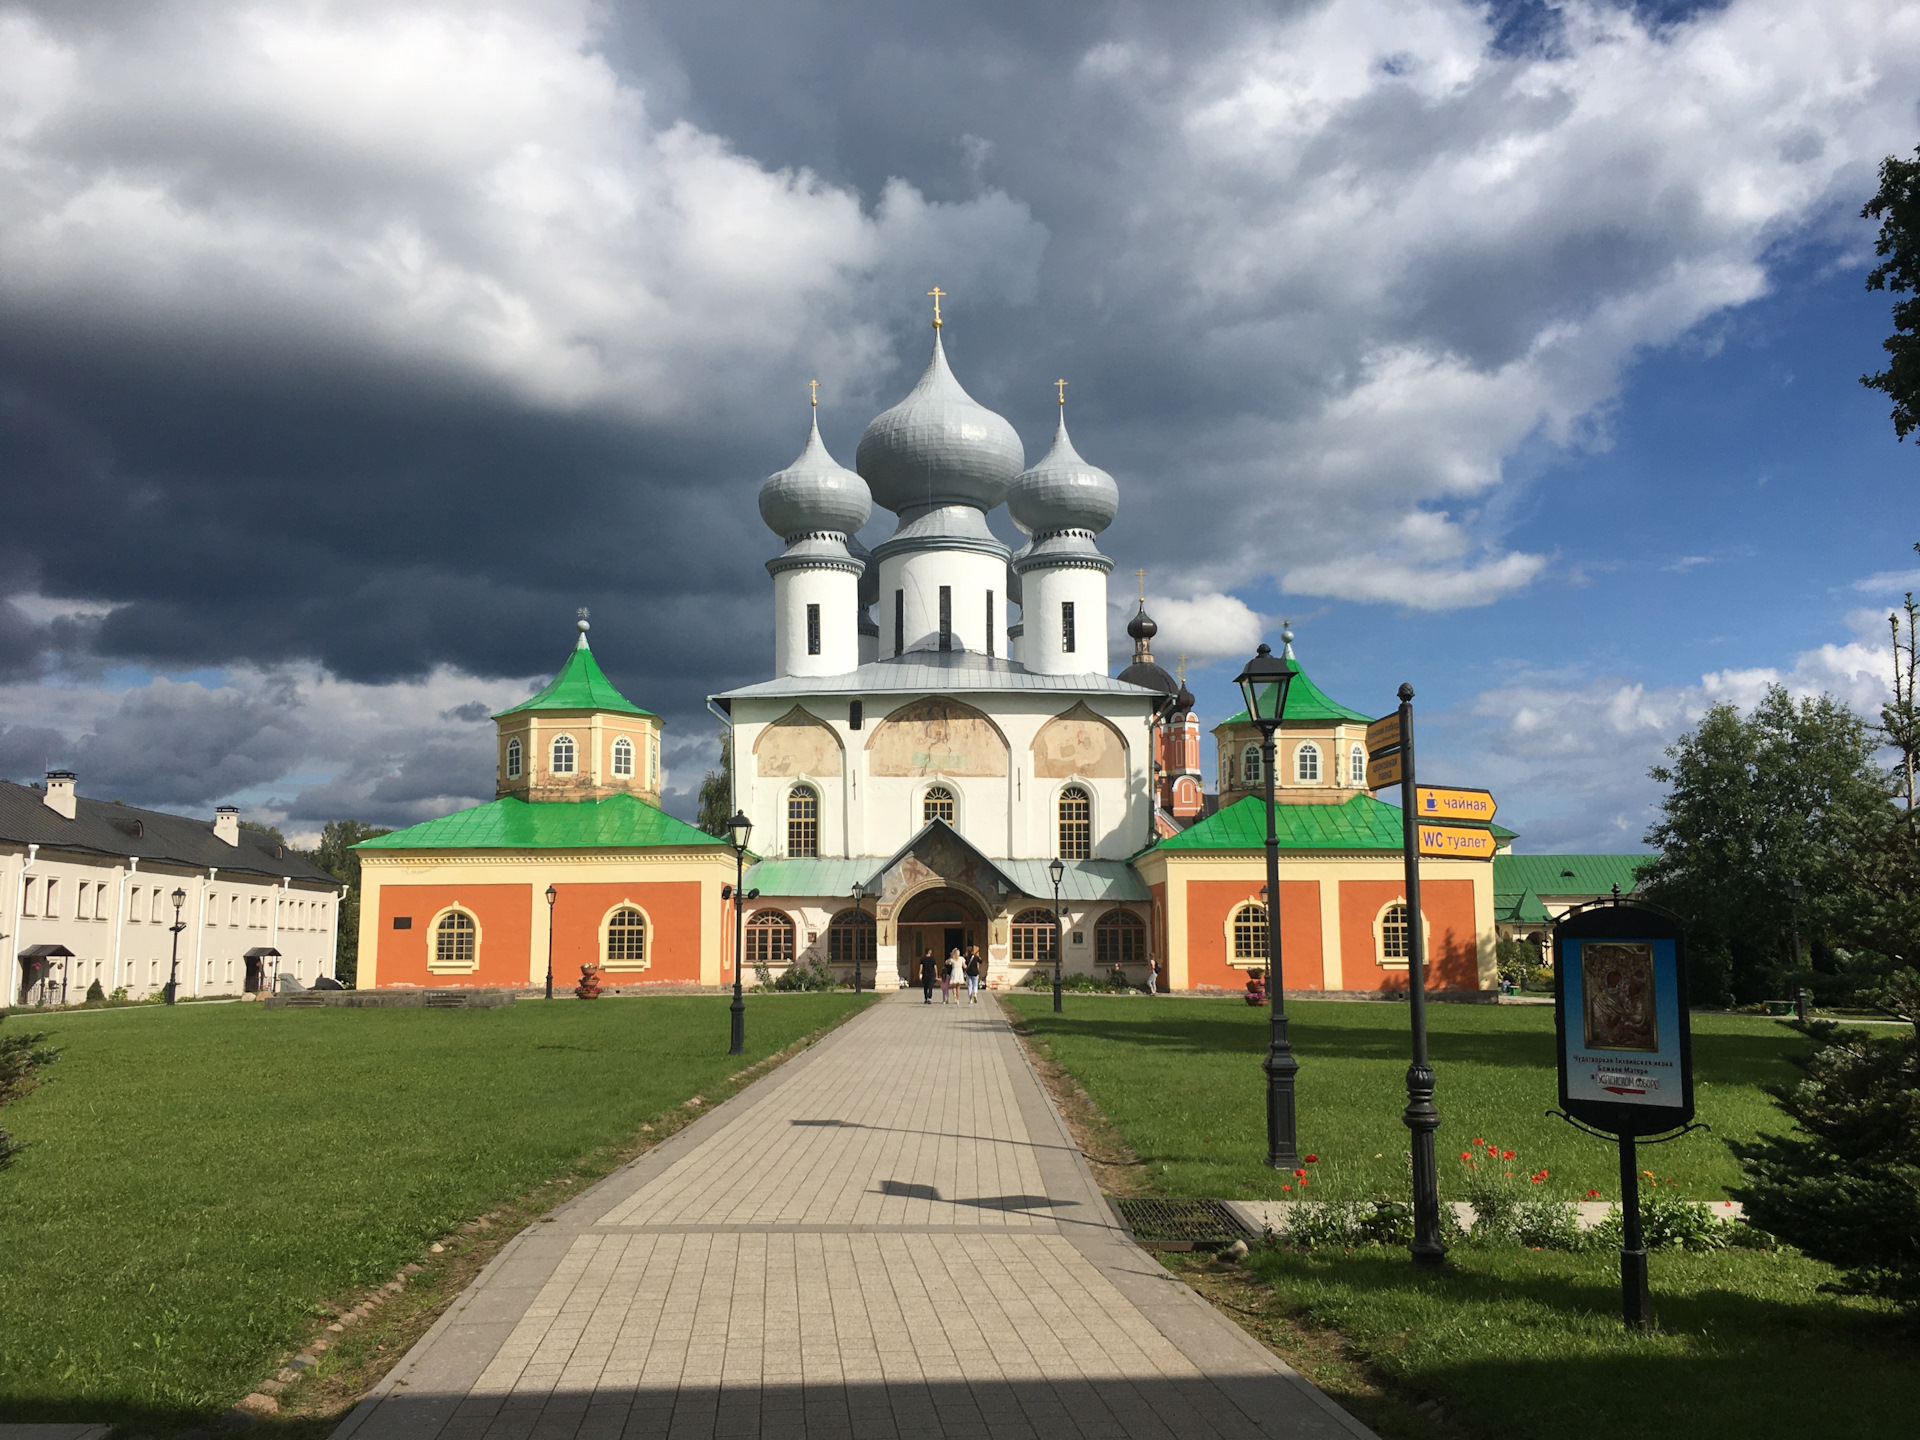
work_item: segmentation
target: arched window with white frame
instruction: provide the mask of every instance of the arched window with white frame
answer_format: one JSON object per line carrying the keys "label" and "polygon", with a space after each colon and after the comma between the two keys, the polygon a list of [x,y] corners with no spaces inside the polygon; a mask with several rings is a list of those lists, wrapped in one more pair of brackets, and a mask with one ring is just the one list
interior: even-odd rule
{"label": "arched window with white frame", "polygon": [[523,767],[523,756],[522,743],[518,737],[512,737],[507,741],[505,753],[505,772],[508,779],[521,777]]}
{"label": "arched window with white frame", "polygon": [[451,973],[471,972],[476,969],[480,935],[477,921],[471,913],[456,907],[443,912],[435,921],[433,932],[433,953],[429,968],[436,972]]}
{"label": "arched window with white frame", "polygon": [[1376,927],[1378,960],[1385,967],[1399,968],[1409,965],[1411,952],[1411,935],[1408,906],[1403,902],[1395,902],[1386,907],[1379,916]]}
{"label": "arched window with white frame", "polygon": [[1104,968],[1144,962],[1146,958],[1146,927],[1141,918],[1132,911],[1116,909],[1103,914],[1095,924],[1096,954],[1097,963]]}
{"label": "arched window with white frame", "polygon": [[934,785],[925,791],[922,800],[922,825],[938,818],[950,825],[955,823],[956,799],[953,791],[945,785]]}
{"label": "arched window with white frame", "polygon": [[1321,750],[1315,742],[1307,741],[1299,744],[1295,752],[1295,765],[1296,781],[1304,783],[1317,783],[1321,778]]}
{"label": "arched window with white frame", "polygon": [[1248,901],[1231,913],[1228,924],[1232,964],[1264,967],[1268,959],[1268,920],[1265,905],[1256,901]]}
{"label": "arched window with white frame", "polygon": [[1058,928],[1052,911],[1036,908],[1020,912],[1012,919],[1010,959],[1015,964],[1052,963],[1057,950]]}
{"label": "arched window with white frame", "polygon": [[611,760],[612,774],[618,777],[632,778],[634,771],[634,749],[630,740],[623,736],[616,739],[612,748]]}
{"label": "arched window with white frame", "polygon": [[811,858],[818,856],[819,816],[819,799],[817,791],[807,785],[796,785],[789,793],[787,803],[787,855],[794,858]]}
{"label": "arched window with white frame", "polygon": [[555,775],[575,774],[577,753],[575,741],[570,734],[563,734],[556,737],[552,743],[550,757],[550,769]]}
{"label": "arched window with white frame", "polygon": [[1349,783],[1354,786],[1364,786],[1366,778],[1367,762],[1365,748],[1359,744],[1353,744],[1349,752]]}
{"label": "arched window with white frame", "polygon": [[1064,860],[1083,860],[1091,857],[1091,797],[1085,789],[1076,785],[1061,790],[1057,804],[1058,826],[1058,856]]}
{"label": "arched window with white frame", "polygon": [[604,967],[609,970],[639,970],[647,967],[648,927],[644,913],[633,905],[623,904],[613,910],[604,921],[602,951]]}
{"label": "arched window with white frame", "polygon": [[756,910],[748,919],[745,928],[746,963],[750,966],[788,966],[793,962],[795,951],[795,929],[793,921],[785,912],[772,909]]}
{"label": "arched window with white frame", "polygon": [[1257,785],[1263,783],[1262,755],[1260,746],[1256,743],[1246,745],[1241,756],[1241,771],[1242,783],[1248,786]]}

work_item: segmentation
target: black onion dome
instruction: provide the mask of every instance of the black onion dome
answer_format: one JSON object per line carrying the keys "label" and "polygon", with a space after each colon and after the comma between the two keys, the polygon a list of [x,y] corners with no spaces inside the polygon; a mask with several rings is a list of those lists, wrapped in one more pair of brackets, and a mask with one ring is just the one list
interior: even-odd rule
{"label": "black onion dome", "polygon": [[1136,615],[1129,620],[1126,631],[1130,638],[1137,640],[1150,640],[1158,634],[1157,623],[1146,613],[1143,601]]}
{"label": "black onion dome", "polygon": [[1177,682],[1163,667],[1150,660],[1134,662],[1121,671],[1117,677],[1121,681],[1141,686],[1169,696],[1174,695],[1179,687]]}

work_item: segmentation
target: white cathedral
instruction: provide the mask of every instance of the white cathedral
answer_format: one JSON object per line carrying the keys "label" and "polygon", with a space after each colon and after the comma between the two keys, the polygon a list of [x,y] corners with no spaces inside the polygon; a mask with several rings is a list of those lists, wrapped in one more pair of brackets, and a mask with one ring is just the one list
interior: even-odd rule
{"label": "white cathedral", "polygon": [[[751,850],[763,859],[747,874],[747,963],[778,967],[817,955],[888,988],[910,979],[917,955],[979,945],[996,987],[1053,958],[1056,857],[1069,968],[1124,968],[1138,984],[1148,961],[1149,889],[1127,861],[1152,840],[1155,811],[1155,728],[1192,699],[1150,657],[1151,622],[1135,617],[1136,661],[1116,678],[1108,673],[1108,577],[1114,565],[1096,546],[1119,505],[1115,479],[1077,454],[1066,430],[1064,399],[1051,449],[1029,468],[1013,425],[971,399],[948,368],[936,316],[932,360],[910,395],[869,423],[857,447],[857,473],[834,462],[814,425],[799,459],[763,482],[759,512],[786,547],[768,566],[774,580],[774,678],[711,697],[732,728],[735,803],[753,823]],[[898,518],[894,534],[869,553],[856,538],[876,502]],[[1003,503],[1028,542],[1013,552],[988,528],[988,514]]]}

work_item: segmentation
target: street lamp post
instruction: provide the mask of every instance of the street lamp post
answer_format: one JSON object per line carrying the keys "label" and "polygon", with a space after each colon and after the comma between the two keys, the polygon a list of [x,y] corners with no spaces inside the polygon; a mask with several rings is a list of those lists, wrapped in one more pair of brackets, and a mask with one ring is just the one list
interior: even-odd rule
{"label": "street lamp post", "polygon": [[742,811],[737,811],[729,823],[730,842],[736,853],[736,883],[734,889],[736,944],[733,997],[730,1009],[730,1055],[742,1055],[745,1050],[745,1013],[742,976],[744,952],[744,859],[750,835],[751,823]]}
{"label": "street lamp post", "polygon": [[[1275,658],[1264,642],[1237,678],[1250,720],[1260,730],[1267,826],[1266,843],[1268,980],[1270,992],[1270,1045],[1262,1066],[1267,1076],[1268,1165],[1286,1171],[1297,1167],[1295,1079],[1299,1066],[1291,1051],[1284,1002],[1284,985],[1279,923],[1279,874],[1275,787],[1276,749],[1275,736],[1284,716],[1287,696],[1294,671],[1286,657]],[[1283,645],[1290,647],[1291,631],[1282,629]]]}
{"label": "street lamp post", "polygon": [[170,930],[172,937],[172,956],[169,979],[165,991],[165,1004],[170,1005],[176,1004],[179,937],[185,927],[181,912],[187,897],[183,888],[176,888],[170,897],[176,912],[176,919]]}
{"label": "street lamp post", "polygon": [[1054,894],[1055,944],[1053,988],[1053,1011],[1059,1014],[1062,1010],[1062,977],[1061,968],[1064,937],[1060,903],[1060,890],[1065,868],[1061,859],[1057,855],[1050,863],[1048,869]]}
{"label": "street lamp post", "polygon": [[550,883],[545,892],[545,897],[549,906],[549,938],[545,987],[545,999],[551,1001],[553,997],[553,965],[555,904],[557,900],[557,887]]}
{"label": "street lamp post", "polygon": [[[865,933],[864,925],[857,925],[854,930],[852,947],[853,989],[856,995],[861,992],[860,949]],[[858,912],[863,920],[865,915],[863,903],[866,892],[864,882],[856,881],[852,887],[851,894]]]}

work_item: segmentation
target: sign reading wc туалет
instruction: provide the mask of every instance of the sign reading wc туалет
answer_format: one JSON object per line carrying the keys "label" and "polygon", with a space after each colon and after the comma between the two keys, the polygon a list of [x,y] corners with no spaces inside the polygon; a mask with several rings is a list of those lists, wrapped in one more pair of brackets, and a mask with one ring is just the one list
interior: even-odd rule
{"label": "sign reading wc \u0442\u0443\u0430\u043b\u0435\u0442", "polygon": [[1684,938],[1678,924],[1660,912],[1635,905],[1599,906],[1571,916],[1555,927],[1554,949],[1561,1108],[1592,1128],[1620,1135],[1652,1135],[1690,1123],[1694,1113],[1689,1019],[1684,970]]}

